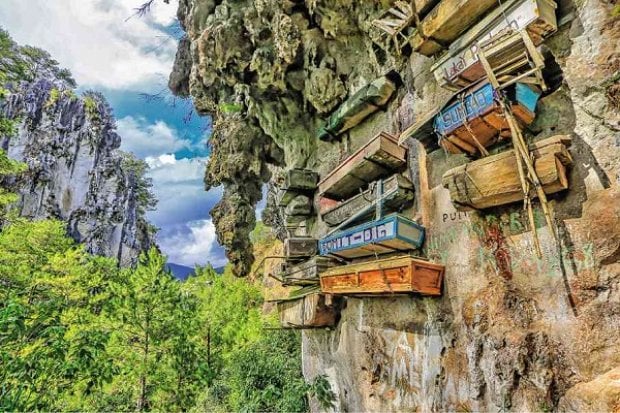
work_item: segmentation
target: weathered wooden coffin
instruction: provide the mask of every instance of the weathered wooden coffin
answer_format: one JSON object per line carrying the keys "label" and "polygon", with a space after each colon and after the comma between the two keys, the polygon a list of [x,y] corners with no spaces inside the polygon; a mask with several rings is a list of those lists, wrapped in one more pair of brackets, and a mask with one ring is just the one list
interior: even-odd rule
{"label": "weathered wooden coffin", "polygon": [[278,301],[277,306],[280,322],[282,328],[297,329],[325,327],[331,327],[335,325],[338,309],[335,298],[328,294],[314,293],[293,299]]}
{"label": "weathered wooden coffin", "polygon": [[307,237],[291,237],[284,240],[284,246],[285,256],[289,259],[299,259],[308,258],[316,255],[317,251],[317,241],[315,238]]}
{"label": "weathered wooden coffin", "polygon": [[334,266],[338,265],[338,262],[327,257],[316,256],[304,262],[294,264],[290,263],[286,264],[281,275],[285,285],[315,285],[319,283],[319,274]]}
{"label": "weathered wooden coffin", "polygon": [[[441,86],[461,88],[471,84],[485,76],[485,72],[478,59],[477,53],[481,44],[489,42],[509,30],[527,30],[534,44],[538,45],[548,36],[557,30],[557,22],[555,14],[556,3],[551,0],[512,0],[504,2],[452,44],[446,53],[430,69]],[[503,55],[504,63],[508,63],[512,57],[509,50]]]}
{"label": "weathered wooden coffin", "polygon": [[346,258],[355,258],[397,251],[408,251],[420,248],[423,244],[425,231],[422,226],[411,220],[397,214],[392,214],[380,220],[370,222],[327,236],[319,241],[320,254],[324,256],[331,255]]}
{"label": "weathered wooden coffin", "polygon": [[[498,138],[510,137],[509,125],[501,112],[501,107],[495,99],[495,92],[489,82],[469,90],[461,95],[456,97],[454,102],[439,112],[434,121],[434,127],[440,138],[440,145],[450,153],[468,153],[473,155],[479,152],[476,140],[483,146],[487,147],[497,142]],[[506,89],[508,97],[512,103],[512,110],[517,120],[523,124],[528,125],[534,120],[536,105],[541,92],[536,87],[520,83]]]}
{"label": "weathered wooden coffin", "polygon": [[312,210],[312,200],[307,196],[302,194],[298,195],[291,200],[285,208],[285,215],[302,215],[306,216],[311,214]]}
{"label": "weathered wooden coffin", "polygon": [[365,86],[344,102],[341,105],[330,117],[327,121],[324,127],[319,130],[319,139],[328,141],[334,139],[339,135],[357,125],[370,115],[386,105],[391,98],[401,82],[399,75],[395,72],[391,72],[386,75],[377,79]]}
{"label": "weathered wooden coffin", "polygon": [[[366,191],[344,201],[334,201],[323,196],[319,201],[320,209],[320,214],[324,222],[331,226],[339,225],[354,216],[357,218],[352,223],[367,219],[375,213],[375,204],[379,187],[379,182],[374,182]],[[383,212],[394,212],[409,205],[413,201],[414,195],[414,190],[413,185],[410,180],[400,174],[396,174],[382,182],[382,191],[383,195],[381,203]]]}
{"label": "weathered wooden coffin", "polygon": [[294,168],[286,172],[283,188],[279,192],[279,206],[285,207],[295,198],[301,194],[308,195],[316,190],[318,179],[318,174],[315,172],[310,170],[299,168]]}
{"label": "weathered wooden coffin", "polygon": [[380,178],[389,176],[403,168],[406,164],[406,150],[398,145],[397,139],[386,133],[382,132],[353,154],[343,162],[320,182],[318,188],[320,195],[336,200],[343,200],[358,193],[360,189]]}
{"label": "weathered wooden coffin", "polygon": [[498,4],[496,0],[441,0],[424,18],[420,23],[415,34],[410,39],[410,44],[413,50],[426,56],[430,56],[442,50],[450,43],[456,39],[485,13]]}
{"label": "weathered wooden coffin", "polygon": [[[523,200],[523,196],[514,150],[509,150],[496,155],[486,157],[450,170],[443,175],[442,182],[444,187],[449,189],[451,198],[457,210],[466,210],[472,208],[483,209]],[[568,188],[568,182],[566,168],[573,162],[567,148],[572,141],[568,135],[559,135],[536,142],[530,146],[534,160],[534,167],[546,194],[558,192]]]}
{"label": "weathered wooden coffin", "polygon": [[374,294],[381,295],[388,294],[417,293],[432,296],[441,296],[444,266],[406,256],[397,257],[347,265],[330,269],[321,274],[320,279],[321,291],[325,293],[348,295],[361,295]]}

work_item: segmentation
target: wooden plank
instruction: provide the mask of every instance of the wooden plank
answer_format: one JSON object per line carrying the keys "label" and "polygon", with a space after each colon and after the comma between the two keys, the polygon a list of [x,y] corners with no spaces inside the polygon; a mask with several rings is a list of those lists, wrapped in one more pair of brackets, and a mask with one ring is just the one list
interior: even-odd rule
{"label": "wooden plank", "polygon": [[383,131],[375,137],[344,161],[318,184],[318,189],[321,196],[326,196],[336,200],[342,200],[358,193],[362,187],[380,178],[386,177],[403,168],[406,164],[406,149],[399,147],[396,139]]}
{"label": "wooden plank", "polygon": [[277,306],[280,322],[282,328],[299,329],[325,327],[331,327],[335,325],[339,306],[337,301],[331,295],[314,293],[295,300],[278,302]]}
{"label": "wooden plank", "polygon": [[490,41],[500,36],[509,29],[517,31],[526,29],[530,35],[534,44],[538,45],[549,35],[557,30],[557,23],[555,15],[556,4],[551,0],[513,0],[504,2],[492,11],[483,19],[450,45],[449,50],[430,68],[441,86],[451,88],[451,86],[464,87],[485,76],[484,71],[478,59],[477,52],[482,44]]}
{"label": "wooden plank", "polygon": [[[471,208],[483,209],[506,204],[523,200],[523,195],[514,150],[509,150],[496,155],[490,156],[450,170],[445,173],[442,179],[443,186],[450,191],[451,198],[458,210],[465,210]],[[570,136],[560,135],[536,142],[530,146],[534,162],[534,167],[546,194],[558,192],[568,188],[568,181],[565,168],[573,162],[567,148],[570,144]]]}
{"label": "wooden plank", "polygon": [[333,255],[346,258],[355,258],[397,251],[406,251],[418,249],[422,246],[424,239],[424,228],[415,222],[397,214],[393,214],[377,221],[372,221],[325,237],[319,241],[320,254],[324,256]]}
{"label": "wooden plank", "polygon": [[417,32],[411,37],[410,42],[413,50],[426,56],[430,56],[438,52],[454,40],[485,13],[493,7],[497,5],[497,0],[442,0],[421,22],[417,29]]}
{"label": "wooden plank", "polygon": [[332,268],[321,274],[320,279],[321,291],[333,294],[352,295],[370,294],[383,295],[388,294],[415,293],[434,296],[441,295],[441,289],[444,271],[444,266],[406,256],[396,257],[353,264]]}
{"label": "wooden plank", "polygon": [[[320,214],[324,222],[331,226],[336,226],[367,208],[368,212],[359,216],[357,220],[352,223],[367,219],[375,213],[375,210],[370,207],[377,198],[378,182],[374,182],[366,191],[344,201],[339,202],[327,199],[327,202],[322,199],[318,202],[321,207]],[[410,180],[399,174],[396,174],[383,182],[383,194],[390,194],[382,200],[383,212],[393,212],[398,210],[412,201],[414,196],[413,189],[413,185]]]}
{"label": "wooden plank", "polygon": [[307,237],[295,237],[285,239],[284,247],[285,255],[288,259],[298,259],[309,258],[317,254],[317,240],[313,238]]}

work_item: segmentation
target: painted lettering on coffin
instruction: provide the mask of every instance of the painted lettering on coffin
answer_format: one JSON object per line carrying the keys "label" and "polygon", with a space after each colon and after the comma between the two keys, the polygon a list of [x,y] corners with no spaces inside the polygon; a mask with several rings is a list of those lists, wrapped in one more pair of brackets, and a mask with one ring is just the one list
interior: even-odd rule
{"label": "painted lettering on coffin", "polygon": [[354,247],[360,245],[369,244],[388,237],[392,237],[394,235],[395,227],[395,222],[392,221],[361,230],[347,235],[343,235],[327,242],[322,246],[326,250],[339,250],[345,248]]}
{"label": "painted lettering on coffin", "polygon": [[[547,15],[551,12],[554,12],[555,4],[546,0],[541,2],[536,0],[521,0],[518,6],[512,7],[509,11],[502,13],[488,29],[475,39],[472,45],[446,60],[437,69],[433,70],[438,81],[442,77],[449,81],[453,80],[475,64],[478,60],[478,55],[479,45],[499,36],[503,33],[510,31],[518,31],[527,28],[532,24],[541,21],[543,28],[534,29],[535,32],[544,37],[554,30],[555,21],[548,21],[541,17]],[[552,9],[550,10],[541,10],[539,6],[545,9]]]}

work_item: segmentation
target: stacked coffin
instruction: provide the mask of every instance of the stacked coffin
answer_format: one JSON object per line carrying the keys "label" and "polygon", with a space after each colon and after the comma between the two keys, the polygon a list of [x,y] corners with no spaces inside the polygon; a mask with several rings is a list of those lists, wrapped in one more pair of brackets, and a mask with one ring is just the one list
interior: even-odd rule
{"label": "stacked coffin", "polygon": [[[498,100],[496,91],[488,82],[468,90],[460,94],[445,108],[440,111],[434,119],[434,127],[436,132],[440,137],[440,145],[449,152],[454,154],[463,153],[474,155],[485,152],[486,148],[494,144],[499,140],[510,137],[510,128],[506,118],[503,114],[502,103]],[[530,125],[534,119],[536,105],[541,91],[534,86],[523,83],[516,83],[507,90],[507,95],[510,100],[511,109],[518,121],[524,125]]]}
{"label": "stacked coffin", "polygon": [[[534,45],[538,45],[548,36],[557,30],[557,23],[555,14],[556,4],[551,0],[508,0],[501,3],[479,22],[462,35],[459,39],[453,42],[448,49],[436,62],[430,69],[441,86],[455,90],[468,86],[479,79],[485,76],[485,72],[478,58],[478,51],[486,43],[495,41],[510,30],[515,31],[526,30]],[[505,47],[501,57],[504,62],[511,61],[512,51],[509,47]]]}
{"label": "stacked coffin", "polygon": [[[441,86],[455,92],[445,103],[417,117],[417,121],[400,134],[400,142],[412,137],[421,142],[428,151],[437,149],[437,140],[449,153],[463,153],[471,155],[487,155],[486,148],[501,140],[511,136],[505,120],[500,119],[499,103],[500,91],[489,84],[481,84],[490,70],[496,75],[502,90],[508,94],[515,117],[524,126],[533,120],[537,99],[546,88],[542,75],[544,60],[536,48],[544,39],[557,30],[555,11],[557,6],[553,0],[509,0],[487,5],[484,1],[476,2],[458,1],[454,10],[445,7],[450,1],[442,0],[425,19],[432,18],[433,24],[443,30],[460,34],[446,42],[447,48],[430,69]],[[469,7],[475,7],[483,17],[475,24],[463,18],[453,27],[450,22],[466,12]],[[485,68],[480,57],[483,51],[489,65]],[[437,51],[445,47],[431,47]],[[438,13],[443,6],[445,13]]]}
{"label": "stacked coffin", "polygon": [[[543,74],[545,61],[538,46],[551,34],[557,30],[556,3],[552,0],[507,0],[494,4],[485,1],[443,0],[421,21],[415,21],[417,33],[410,37],[410,43],[414,50],[427,55],[443,51],[431,69],[439,85],[454,92],[451,98],[438,107],[418,117],[416,122],[401,134],[400,142],[410,138],[420,141],[428,151],[441,146],[447,153],[468,155],[483,158],[447,171],[443,177],[443,184],[457,209],[483,209],[523,201],[528,214],[537,252],[541,254],[533,219],[532,198],[538,197],[548,225],[553,235],[558,239],[546,195],[568,189],[567,169],[573,163],[568,148],[571,139],[562,135],[529,144],[522,130],[534,120],[537,103],[542,93],[548,90]],[[490,148],[508,137],[514,148],[491,156]]]}
{"label": "stacked coffin", "polygon": [[324,271],[337,264],[334,260],[324,257],[317,256],[318,248],[318,243],[316,239],[308,236],[292,236],[284,240],[284,254],[285,260],[276,270],[276,278],[281,280],[283,286],[295,286],[300,288],[292,292],[288,298],[276,300],[278,312],[282,328],[295,328],[299,329],[325,327],[330,327],[335,324],[339,309],[339,301],[330,295],[321,293],[319,286],[319,273]]}
{"label": "stacked coffin", "polygon": [[294,168],[286,172],[284,179],[284,186],[279,190],[278,197],[278,202],[280,207],[284,207],[285,217],[287,227],[294,227],[312,215],[312,197],[317,185],[318,176],[314,171],[298,168]]}
{"label": "stacked coffin", "polygon": [[[415,293],[434,295],[440,294],[443,267],[428,263],[422,260],[414,260],[405,254],[422,247],[425,232],[423,227],[399,213],[413,203],[414,187],[410,180],[401,174],[406,165],[407,151],[398,145],[395,138],[385,133],[380,133],[338,166],[319,183],[319,211],[324,223],[332,227],[331,231],[318,241],[319,255],[324,258],[333,258],[350,264],[330,267],[320,272],[321,292],[326,293],[344,295]],[[396,257],[385,258],[386,254],[400,254]]]}
{"label": "stacked coffin", "polygon": [[291,329],[303,329],[332,327],[336,324],[341,302],[339,298],[335,297],[331,294],[321,294],[318,285],[303,287],[287,298],[276,301],[281,327]]}
{"label": "stacked coffin", "polygon": [[300,288],[292,292],[289,297],[276,301],[282,328],[307,328],[330,327],[335,324],[339,309],[339,300],[328,294],[323,294],[319,287],[319,273],[327,270],[338,263],[329,258],[317,256],[317,240],[310,237],[290,237],[285,240],[284,247],[285,262],[276,269],[276,278],[281,280],[283,286],[296,286]]}

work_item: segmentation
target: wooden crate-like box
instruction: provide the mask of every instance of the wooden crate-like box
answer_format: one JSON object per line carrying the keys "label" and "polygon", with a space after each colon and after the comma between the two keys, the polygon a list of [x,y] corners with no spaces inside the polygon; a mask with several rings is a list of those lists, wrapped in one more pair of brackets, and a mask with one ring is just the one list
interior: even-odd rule
{"label": "wooden crate-like box", "polygon": [[[324,222],[331,226],[339,225],[353,216],[357,215],[356,221],[367,219],[375,213],[372,202],[376,201],[379,182],[377,182],[365,191],[345,201],[335,201],[325,197],[321,197],[319,201],[320,209],[320,214]],[[382,191],[383,195],[382,206],[384,212],[392,212],[397,211],[412,201],[414,196],[413,185],[410,180],[400,174],[396,174],[382,182],[383,189]]]}
{"label": "wooden crate-like box", "polygon": [[[436,131],[441,136],[440,145],[451,153],[463,153],[476,154],[480,151],[475,142],[477,140],[482,146],[487,147],[495,143],[500,137],[510,137],[509,126],[501,111],[500,105],[495,101],[494,90],[490,83],[476,87],[455,98],[454,102],[441,111],[435,118],[434,125]],[[536,105],[541,92],[526,84],[518,83],[508,90],[508,96],[512,104],[512,110],[517,120],[523,124],[528,125],[534,120]]]}
{"label": "wooden crate-like box", "polygon": [[440,85],[459,88],[464,87],[487,75],[478,59],[477,53],[481,44],[497,37],[509,29],[518,31],[526,29],[535,45],[539,45],[544,38],[557,30],[557,23],[555,14],[556,4],[551,0],[514,0],[505,2],[490,13],[482,20],[465,33],[457,40],[451,44],[449,50],[430,68]]}
{"label": "wooden crate-like box", "polygon": [[317,241],[315,238],[305,237],[293,237],[285,239],[284,246],[285,256],[290,260],[298,260],[311,257],[317,254]]}
{"label": "wooden crate-like box", "polygon": [[293,199],[302,194],[309,196],[316,190],[318,179],[318,174],[315,172],[310,170],[299,168],[294,168],[288,171],[287,171],[284,177],[284,183],[283,188],[280,189],[278,195],[278,204],[283,207],[287,206]]}
{"label": "wooden crate-like box", "polygon": [[424,239],[424,228],[415,222],[398,214],[392,214],[380,220],[372,221],[328,236],[320,240],[319,245],[320,254],[324,256],[332,255],[343,258],[355,258],[391,252],[415,250],[422,246]]}
{"label": "wooden crate-like box", "polygon": [[299,286],[308,285],[317,285],[319,282],[319,274],[334,266],[338,265],[338,262],[328,257],[315,256],[308,260],[300,263],[290,263],[286,265],[281,274],[283,280],[285,285],[295,285]]}
{"label": "wooden crate-like box", "polygon": [[297,329],[327,327],[333,327],[336,323],[338,308],[336,300],[329,294],[314,293],[301,297],[288,300],[278,301],[277,306],[280,322],[282,328]]}
{"label": "wooden crate-like box", "polygon": [[399,146],[396,138],[386,133],[380,133],[365,145],[344,161],[318,184],[319,194],[335,200],[344,200],[358,193],[359,189],[378,179],[389,176],[406,166],[406,149]]}
{"label": "wooden crate-like box", "polygon": [[485,13],[498,5],[497,0],[441,0],[423,19],[418,26],[416,31],[410,38],[410,44],[413,50],[426,56],[430,56],[440,51],[457,38],[466,30],[470,27]]}
{"label": "wooden crate-like box", "polygon": [[[523,200],[523,194],[515,157],[514,150],[509,150],[499,154],[486,157],[481,159],[449,170],[442,177],[443,186],[449,190],[452,201],[458,210],[477,209],[483,209],[506,204]],[[558,135],[534,143],[530,146],[533,156],[534,168],[541,182],[545,193],[550,194],[564,190],[568,188],[568,182],[566,169],[572,162],[572,158],[567,148],[572,143],[569,135]]]}
{"label": "wooden crate-like box", "polygon": [[349,295],[353,295],[409,293],[417,293],[432,296],[441,295],[444,266],[406,256],[346,265],[332,268],[321,274],[320,278],[321,292],[326,293]]}

